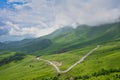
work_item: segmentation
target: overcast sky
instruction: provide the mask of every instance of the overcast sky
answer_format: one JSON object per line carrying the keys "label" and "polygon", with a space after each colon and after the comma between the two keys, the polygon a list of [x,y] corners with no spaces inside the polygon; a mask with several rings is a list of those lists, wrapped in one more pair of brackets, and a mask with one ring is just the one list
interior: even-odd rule
{"label": "overcast sky", "polygon": [[60,27],[64,26],[69,25],[75,26],[76,23],[83,24],[94,25],[113,21],[120,17],[120,0],[0,0],[0,41],[19,40],[26,38],[37,37],[39,37],[48,34],[52,32]]}

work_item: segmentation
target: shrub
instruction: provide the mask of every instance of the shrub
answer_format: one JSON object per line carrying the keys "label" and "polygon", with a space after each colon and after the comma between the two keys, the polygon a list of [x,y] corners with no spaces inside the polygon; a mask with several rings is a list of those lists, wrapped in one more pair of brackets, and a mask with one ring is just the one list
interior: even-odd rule
{"label": "shrub", "polygon": [[13,55],[5,58],[1,60],[0,61],[0,66],[5,65],[3,64],[7,64],[13,61],[18,61],[24,59],[25,55],[26,54],[17,53]]}

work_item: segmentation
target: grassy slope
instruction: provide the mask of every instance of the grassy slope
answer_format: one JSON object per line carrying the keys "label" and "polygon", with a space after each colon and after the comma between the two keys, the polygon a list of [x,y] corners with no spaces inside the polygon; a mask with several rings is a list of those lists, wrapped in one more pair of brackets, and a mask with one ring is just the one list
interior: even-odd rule
{"label": "grassy slope", "polygon": [[82,47],[89,45],[98,44],[103,44],[101,43],[106,42],[114,40],[119,38],[120,36],[120,29],[119,25],[120,27],[120,21],[119,23],[115,23],[102,25],[94,27],[86,26],[80,26],[75,29],[71,30],[70,32],[68,31],[67,33],[63,34],[64,31],[60,33],[62,33],[62,34],[58,34],[55,36],[53,38],[53,35],[51,39],[53,42],[53,44],[47,48],[43,50],[38,51],[38,55],[39,53],[43,54],[47,54],[52,53],[50,54],[57,53],[66,52],[72,50]]}
{"label": "grassy slope", "polygon": [[[119,65],[120,57],[120,45],[119,47],[120,43],[119,41],[115,41],[117,42],[111,42],[103,45],[91,55],[83,62],[72,69],[72,70],[65,74],[60,76],[60,80],[65,80],[66,77],[70,76],[74,77],[82,75],[86,75],[87,74],[89,75],[102,69],[102,68],[107,69],[114,68],[112,69],[120,68],[120,63]],[[37,80],[41,80],[43,78],[47,78],[56,76],[56,73],[54,69],[49,65],[48,64],[41,61],[37,61],[35,58],[35,56],[28,55],[24,60],[17,62],[13,62],[9,64],[5,65],[1,67],[0,68],[0,79],[3,80]],[[66,69],[84,55],[84,54],[88,52],[96,46],[90,46],[80,49],[78,49],[68,52],[60,54],[46,55],[40,57],[48,60],[61,62],[64,63],[60,67],[61,70],[65,70]],[[102,80],[106,80],[107,77],[110,77],[111,79],[112,80],[118,80],[113,77],[116,73],[111,73],[110,75],[94,77],[90,78],[90,80],[98,80],[98,79]],[[32,67],[29,66],[32,65]],[[119,72],[118,74],[120,74]]]}
{"label": "grassy slope", "polygon": [[49,54],[65,52],[69,51],[82,47],[92,44],[92,45],[95,44],[100,44],[104,42],[111,41],[109,40],[114,40],[120,37],[120,29],[119,25],[120,27],[120,22],[116,23],[107,24],[96,26],[93,27],[84,25],[80,26],[79,26],[75,29],[74,29],[70,27],[66,27],[59,29],[52,33],[52,34],[35,39],[28,39],[20,41],[13,42],[1,44],[0,47],[1,50],[12,50],[24,52],[38,54],[38,55],[40,54],[44,55],[42,54]]}
{"label": "grassy slope", "polygon": [[[85,75],[89,75],[102,69],[102,68],[107,69],[114,68],[112,69],[120,68],[120,63],[119,65],[120,57],[120,37],[119,31],[120,33],[120,26],[119,28],[120,23],[116,23],[118,24],[111,24],[105,25],[102,27],[94,27],[90,29],[87,28],[87,32],[85,29],[86,32],[81,32],[81,31],[85,31],[84,30],[84,28],[77,29],[75,31],[71,30],[72,32],[70,35],[69,32],[59,36],[57,35],[52,36],[52,41],[56,43],[51,44],[53,45],[52,46],[39,52],[39,54],[48,54],[48,53],[56,51],[56,50],[69,49],[68,51],[61,54],[57,54],[45,55],[41,56],[41,58],[53,61],[62,62],[62,66],[60,66],[60,69],[63,70],[67,69],[69,66],[73,64],[77,61],[85,54],[95,47],[96,47],[96,45],[101,43],[102,44],[100,48],[91,55],[83,62],[75,67],[69,72],[65,74],[60,76],[60,80],[65,80],[68,76],[77,77],[75,76]],[[56,73],[53,67],[48,64],[41,61],[37,61],[35,58],[35,56],[29,55],[24,58],[26,59],[17,62],[13,62],[9,64],[2,66],[0,66],[0,79],[3,80],[38,80],[42,78],[47,78],[56,76]],[[98,79],[102,80],[106,80],[105,78],[109,77],[114,80],[118,80],[113,77],[116,73],[111,73],[110,75],[94,77],[91,77],[91,80],[98,80]],[[13,53],[9,54],[4,54],[6,55],[0,54],[0,58],[3,59],[1,58],[7,57],[13,54]],[[109,42],[107,41],[111,41],[111,42],[104,44],[106,43],[102,43],[102,42]],[[116,38],[116,41],[113,41],[113,42],[110,40],[115,40]],[[86,45],[84,46],[81,47],[81,45]],[[83,29],[81,30],[80,32],[80,29]],[[87,47],[84,47],[86,46],[87,44]],[[59,53],[59,52],[60,51],[56,52]]]}
{"label": "grassy slope", "polygon": [[[49,77],[54,74],[55,74],[55,72],[53,68],[51,66],[47,67],[48,65],[48,64],[38,61],[34,59],[36,57],[32,56],[28,55],[30,56],[27,56],[24,60],[17,62],[13,62],[7,65],[5,65],[1,67],[0,68],[7,67],[4,69],[0,70],[0,79],[3,80],[23,80],[21,79],[26,80],[30,80],[34,78],[38,78],[39,77],[40,79],[41,75],[43,77],[45,77],[49,75]],[[29,66],[32,65],[32,67]]]}
{"label": "grassy slope", "polygon": [[11,56],[15,54],[15,52],[0,52],[0,60],[6,57],[7,57]]}

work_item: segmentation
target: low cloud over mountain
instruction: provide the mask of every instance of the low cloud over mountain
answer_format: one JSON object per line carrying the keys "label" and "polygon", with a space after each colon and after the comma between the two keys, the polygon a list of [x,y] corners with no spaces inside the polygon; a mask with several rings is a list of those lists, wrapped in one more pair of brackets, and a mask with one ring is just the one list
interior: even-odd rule
{"label": "low cloud over mountain", "polygon": [[10,38],[10,40],[16,40],[25,38],[36,37],[42,36],[50,33],[62,26],[68,25],[72,25],[73,27],[75,23],[83,24],[94,25],[104,23],[112,22],[116,20],[117,20],[120,15],[120,4],[119,6],[120,0],[79,0],[6,0],[4,1],[0,1],[0,20],[5,24],[0,23],[0,36],[1,34],[0,39],[3,40],[7,41],[7,39],[6,37]]}

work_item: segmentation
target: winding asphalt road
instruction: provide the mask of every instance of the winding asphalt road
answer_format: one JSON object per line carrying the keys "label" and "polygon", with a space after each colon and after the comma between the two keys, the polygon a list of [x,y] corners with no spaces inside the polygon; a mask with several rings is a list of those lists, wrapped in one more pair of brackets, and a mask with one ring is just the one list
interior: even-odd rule
{"label": "winding asphalt road", "polygon": [[63,71],[60,70],[59,67],[58,67],[52,62],[48,60],[42,59],[38,59],[44,61],[48,63],[56,69],[57,73],[65,73],[69,71],[78,64],[82,62],[91,54],[100,47],[100,45],[96,45],[98,46],[92,50],[85,55],[78,61],[71,66],[67,69]]}

